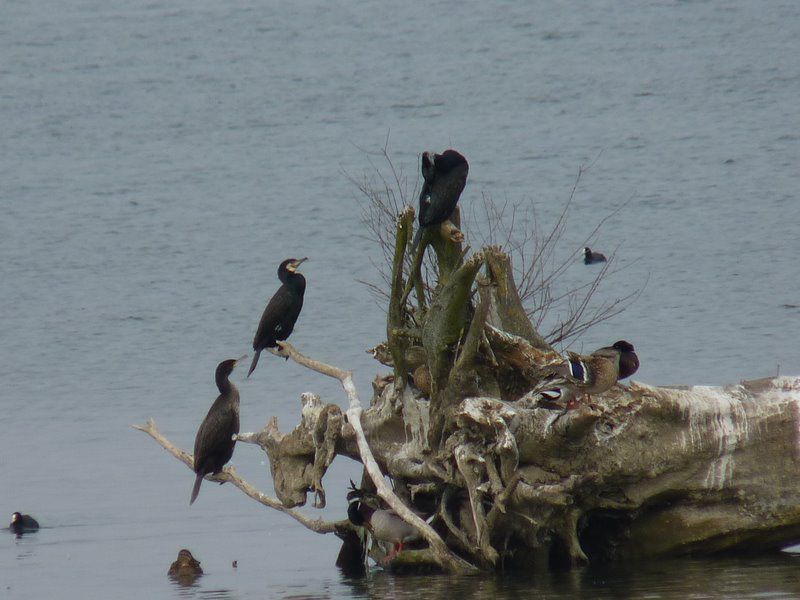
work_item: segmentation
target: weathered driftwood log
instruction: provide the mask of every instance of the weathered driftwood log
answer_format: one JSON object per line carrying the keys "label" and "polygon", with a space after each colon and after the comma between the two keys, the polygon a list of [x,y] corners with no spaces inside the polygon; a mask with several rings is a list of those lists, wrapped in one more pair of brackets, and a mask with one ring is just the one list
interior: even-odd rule
{"label": "weathered driftwood log", "polygon": [[[575,564],[591,560],[714,552],[733,549],[752,551],[781,547],[800,540],[800,439],[800,378],[781,377],[721,387],[658,388],[635,383],[594,398],[595,404],[568,411],[531,408],[528,397],[512,403],[490,398],[466,398],[456,410],[456,428],[436,457],[424,452],[426,401],[409,395],[399,402],[391,396],[397,393],[391,385],[360,418],[377,464],[413,497],[412,489],[432,483],[443,493],[441,528],[443,535],[457,533],[456,549],[478,565],[493,566],[504,551],[521,547],[531,552],[511,552],[506,558],[549,555],[551,559]],[[350,455],[351,434],[343,427],[341,454]],[[316,424],[312,420],[298,427],[310,441]],[[313,466],[313,451],[307,452],[309,469]]]}
{"label": "weathered driftwood log", "polygon": [[[232,466],[226,466],[220,474],[205,476],[208,480],[222,483],[230,482],[244,493],[258,502],[270,508],[281,511],[293,518],[301,524],[316,533],[332,533],[343,534],[354,529],[347,519],[334,522],[328,522],[321,519],[310,519],[301,513],[286,506],[278,500],[267,495],[260,491],[238,475]],[[193,470],[193,456],[178,448],[159,432],[152,419],[143,425],[133,425],[132,428],[145,432],[177,459]]]}
{"label": "weathered driftwood log", "polygon": [[[261,432],[238,434],[238,440],[259,445],[267,454],[278,500],[269,498],[242,481],[230,467],[213,480],[230,481],[261,503],[283,511],[313,530],[346,536],[349,555],[361,556],[358,538],[349,522],[317,523],[292,510],[313,493],[316,507],[325,506],[324,474],[336,455],[348,456],[364,464],[365,479],[383,503],[419,530],[427,547],[397,556],[395,565],[434,565],[440,570],[463,573],[550,561],[568,565],[623,558],[779,548],[800,540],[800,378],[786,377],[754,381],[726,387],[657,388],[638,383],[620,386],[564,410],[543,407],[533,389],[565,359],[551,348],[528,321],[515,286],[509,257],[497,247],[487,247],[467,257],[460,238],[443,229],[426,231],[416,255],[407,256],[415,212],[407,207],[397,218],[385,341],[371,352],[394,372],[376,378],[370,408],[362,409],[350,372],[310,359],[284,343],[280,354],[341,382],[349,403],[347,411],[304,393],[302,420],[290,433],[281,433],[274,417]],[[166,441],[151,423],[140,427],[191,468],[192,458]],[[420,275],[426,246],[434,246],[438,269],[431,283]],[[410,291],[415,290],[416,305],[409,306]],[[429,524],[420,515],[434,517]]]}

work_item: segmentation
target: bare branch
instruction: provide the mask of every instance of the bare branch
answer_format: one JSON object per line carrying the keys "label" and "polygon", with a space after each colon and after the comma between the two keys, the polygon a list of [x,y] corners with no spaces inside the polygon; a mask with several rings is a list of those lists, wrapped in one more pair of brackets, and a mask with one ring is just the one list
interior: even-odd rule
{"label": "bare branch", "polygon": [[[219,475],[207,475],[205,479],[218,482],[229,482],[253,499],[266,506],[287,514],[307,528],[317,533],[325,534],[344,531],[353,528],[352,524],[347,520],[333,522],[325,521],[321,518],[313,519],[307,517],[297,510],[285,507],[276,499],[266,495],[240,477],[232,466],[226,466]],[[132,428],[145,432],[157,442],[166,450],[192,470],[194,462],[192,455],[185,452],[174,445],[157,430],[155,422],[150,418],[145,425],[133,425]]]}
{"label": "bare branch", "polygon": [[348,396],[350,406],[346,413],[348,421],[355,431],[358,447],[362,462],[374,485],[377,493],[390,507],[400,517],[419,531],[429,544],[438,562],[443,569],[453,573],[469,573],[478,571],[475,567],[452,553],[436,531],[403,503],[389,486],[374,457],[365,436],[361,423],[362,407],[350,372],[309,358],[301,354],[288,342],[280,342],[281,354],[310,369],[339,380]]}

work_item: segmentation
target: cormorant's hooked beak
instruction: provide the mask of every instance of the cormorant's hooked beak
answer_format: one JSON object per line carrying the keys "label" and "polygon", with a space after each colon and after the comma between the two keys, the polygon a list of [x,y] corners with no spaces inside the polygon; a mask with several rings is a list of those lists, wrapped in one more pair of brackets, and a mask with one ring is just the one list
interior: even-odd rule
{"label": "cormorant's hooked beak", "polygon": [[304,262],[308,260],[308,257],[303,257],[305,258],[298,259],[294,261],[287,266],[287,270],[293,273],[294,273],[299,266]]}
{"label": "cormorant's hooked beak", "polygon": [[234,369],[237,365],[238,367],[238,363],[246,359],[248,355],[246,354],[234,360],[236,361],[234,363]]}

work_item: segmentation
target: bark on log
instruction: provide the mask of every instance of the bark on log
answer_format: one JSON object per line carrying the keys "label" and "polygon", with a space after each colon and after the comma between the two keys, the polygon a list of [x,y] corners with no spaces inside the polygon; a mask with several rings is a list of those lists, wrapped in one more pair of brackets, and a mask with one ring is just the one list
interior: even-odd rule
{"label": "bark on log", "polygon": [[[371,406],[363,410],[349,371],[315,361],[283,342],[278,353],[341,382],[350,405],[346,411],[309,393],[303,396],[302,420],[289,434],[281,433],[274,418],[259,432],[239,434],[237,440],[259,445],[267,454],[278,500],[269,498],[239,478],[230,467],[212,480],[229,481],[263,504],[282,510],[312,530],[347,535],[350,555],[358,555],[358,538],[349,522],[319,523],[292,510],[314,492],[316,508],[325,506],[324,474],[337,454],[360,461],[382,502],[421,532],[427,546],[412,554],[400,553],[396,565],[434,565],[446,572],[465,573],[545,560],[568,564],[647,557],[778,548],[800,541],[800,377],[779,377],[720,387],[658,388],[639,383],[615,387],[567,410],[542,407],[534,387],[565,360],[530,325],[514,284],[510,259],[499,248],[489,247],[465,257],[460,238],[437,229],[426,232],[413,262],[406,254],[413,231],[413,209],[398,214],[385,342],[371,352],[395,372],[376,378]],[[441,270],[428,306],[418,270],[426,245],[433,243]],[[170,444],[151,424],[140,427],[191,468],[191,457]],[[410,290],[417,288],[417,306],[407,305]],[[429,525],[418,514],[436,515]]]}

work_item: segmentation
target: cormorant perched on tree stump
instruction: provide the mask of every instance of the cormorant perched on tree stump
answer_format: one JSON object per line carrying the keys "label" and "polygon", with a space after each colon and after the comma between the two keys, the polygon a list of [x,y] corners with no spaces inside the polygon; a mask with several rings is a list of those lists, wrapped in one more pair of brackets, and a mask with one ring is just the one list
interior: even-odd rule
{"label": "cormorant perched on tree stump", "polygon": [[223,361],[217,366],[215,378],[220,394],[214,402],[200,426],[196,435],[194,449],[194,470],[197,474],[190,500],[191,505],[198,496],[201,483],[205,475],[219,473],[232,456],[235,444],[232,436],[239,432],[240,423],[239,414],[240,397],[237,387],[229,381],[229,376],[239,360],[231,359]]}
{"label": "cormorant perched on tree stump", "polygon": [[278,276],[282,284],[270,300],[263,313],[253,341],[254,356],[248,374],[248,378],[255,369],[263,349],[277,346],[276,341],[286,340],[292,332],[293,328],[302,308],[306,282],[304,276],[295,270],[308,258],[297,259],[290,258],[283,261],[278,268]]}
{"label": "cormorant perched on tree stump", "polygon": [[419,198],[419,227],[415,235],[412,245],[412,250],[418,246],[424,228],[440,224],[449,219],[456,205],[465,186],[469,168],[468,163],[464,156],[451,148],[440,154],[426,152],[422,154],[421,169],[424,181]]}

